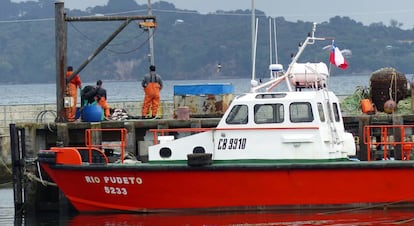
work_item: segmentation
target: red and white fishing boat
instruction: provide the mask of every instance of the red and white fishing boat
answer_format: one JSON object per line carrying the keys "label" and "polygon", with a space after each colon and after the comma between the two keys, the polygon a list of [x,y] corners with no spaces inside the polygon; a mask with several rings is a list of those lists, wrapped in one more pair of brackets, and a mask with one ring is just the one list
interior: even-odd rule
{"label": "red and white fishing boat", "polygon": [[[127,132],[124,128],[119,130],[121,157],[119,162],[109,162],[101,144],[92,144],[91,139],[95,132],[104,133],[105,129],[100,130],[92,129],[86,131],[88,143],[83,147],[58,147],[40,151],[38,157],[41,166],[79,212],[110,212],[114,211],[153,212],[196,210],[255,210],[274,209],[350,207],[414,204],[414,182],[411,178],[414,173],[414,161],[359,161],[354,159],[356,151],[353,135],[345,131],[338,98],[327,87],[329,72],[325,63],[298,63],[299,56],[306,46],[326,39],[314,37],[315,26],[310,36],[306,38],[285,73],[278,71],[272,80],[264,84],[253,87],[252,92],[241,95],[234,99],[216,128],[212,129],[154,130],[154,144],[148,149],[148,162],[123,161]],[[269,88],[285,80],[289,91],[272,92]],[[258,91],[263,88],[268,90]]]}

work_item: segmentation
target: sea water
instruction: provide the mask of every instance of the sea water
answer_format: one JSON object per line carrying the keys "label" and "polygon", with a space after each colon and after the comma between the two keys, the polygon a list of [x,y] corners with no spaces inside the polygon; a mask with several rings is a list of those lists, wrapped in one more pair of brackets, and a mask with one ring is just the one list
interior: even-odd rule
{"label": "sea water", "polygon": [[217,226],[222,225],[231,226],[276,225],[290,225],[301,226],[310,225],[329,226],[333,225],[354,226],[400,225],[411,225],[414,220],[414,211],[406,209],[354,208],[343,210],[321,210],[265,211],[222,211],[205,213],[195,212],[166,213],[140,214],[115,214],[80,214],[76,213],[71,215],[60,213],[39,213],[34,216],[15,217],[13,203],[13,192],[11,188],[0,188],[0,226],[29,226],[33,225],[52,226],[58,225],[75,226],[80,226],[84,225],[93,226],[181,226]]}
{"label": "sea water", "polygon": [[[38,104],[44,104],[56,103],[56,84],[16,84],[14,85],[0,85],[0,105]],[[144,92],[139,81],[104,81],[103,87],[107,90],[108,102],[133,101],[142,101],[144,96]],[[233,85],[235,90],[235,95],[250,91],[251,85],[250,79],[216,79],[214,80],[168,80],[164,81],[164,87],[161,92],[161,99],[168,101],[168,100],[172,101],[174,94],[174,86],[184,84],[226,83],[229,83]],[[369,82],[369,74],[365,75],[353,75],[331,76],[329,83],[329,89],[333,91],[338,95],[347,95],[352,94],[357,86],[368,86]],[[280,88],[275,89],[275,91],[286,90],[286,86],[283,82]],[[84,83],[83,86],[90,85],[94,85],[94,83]]]}

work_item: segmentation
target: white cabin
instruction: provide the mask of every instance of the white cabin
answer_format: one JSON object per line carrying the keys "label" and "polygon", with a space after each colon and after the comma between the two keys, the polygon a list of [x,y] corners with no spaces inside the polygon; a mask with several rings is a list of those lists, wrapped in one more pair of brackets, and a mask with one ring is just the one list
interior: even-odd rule
{"label": "white cabin", "polygon": [[345,159],[356,154],[353,136],[345,131],[339,106],[339,100],[333,93],[322,89],[309,91],[295,92],[277,92],[247,93],[236,98],[232,103],[215,129],[149,147],[149,161],[168,161],[187,160],[187,155],[195,153],[212,153],[212,161],[221,160],[287,160],[291,161],[304,160],[322,160]]}

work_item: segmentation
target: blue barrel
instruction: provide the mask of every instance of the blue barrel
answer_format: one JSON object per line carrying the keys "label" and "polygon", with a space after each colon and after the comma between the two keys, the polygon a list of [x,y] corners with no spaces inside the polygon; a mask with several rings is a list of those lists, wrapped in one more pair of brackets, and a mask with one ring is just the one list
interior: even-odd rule
{"label": "blue barrel", "polygon": [[81,108],[79,107],[76,108],[75,120],[79,119],[81,116]]}
{"label": "blue barrel", "polygon": [[82,121],[89,122],[98,122],[102,120],[103,111],[101,107],[98,105],[86,105],[83,110],[82,113]]}

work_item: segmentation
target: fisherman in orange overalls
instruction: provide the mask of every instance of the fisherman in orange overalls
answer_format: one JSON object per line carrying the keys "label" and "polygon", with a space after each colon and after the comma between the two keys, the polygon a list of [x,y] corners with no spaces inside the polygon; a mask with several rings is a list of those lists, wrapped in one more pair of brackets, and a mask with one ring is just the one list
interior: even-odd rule
{"label": "fisherman in orange overalls", "polygon": [[[82,90],[82,83],[79,75],[77,73],[77,75],[73,77],[70,81],[67,81],[67,84],[66,91],[69,96],[73,98],[73,105],[70,107],[66,108],[66,115],[67,121],[72,122],[75,120],[76,111],[77,107],[77,98],[78,88]],[[69,66],[67,69],[66,76],[67,80],[72,75],[73,71],[73,67]]]}
{"label": "fisherman in orange overalls", "polygon": [[152,118],[156,118],[159,104],[160,100],[160,91],[163,87],[162,77],[155,72],[155,67],[156,66],[152,65],[149,68],[150,72],[144,76],[144,79],[143,79],[141,84],[144,89],[145,93],[144,104],[143,102],[142,113],[142,117],[145,118],[149,118],[148,116],[148,112],[151,107]]}
{"label": "fisherman in orange overalls", "polygon": [[107,120],[110,116],[110,108],[107,102],[107,96],[106,91],[102,86],[102,80],[98,80],[96,84],[96,95],[95,97],[97,101],[98,105],[100,105],[104,111],[104,115]]}

